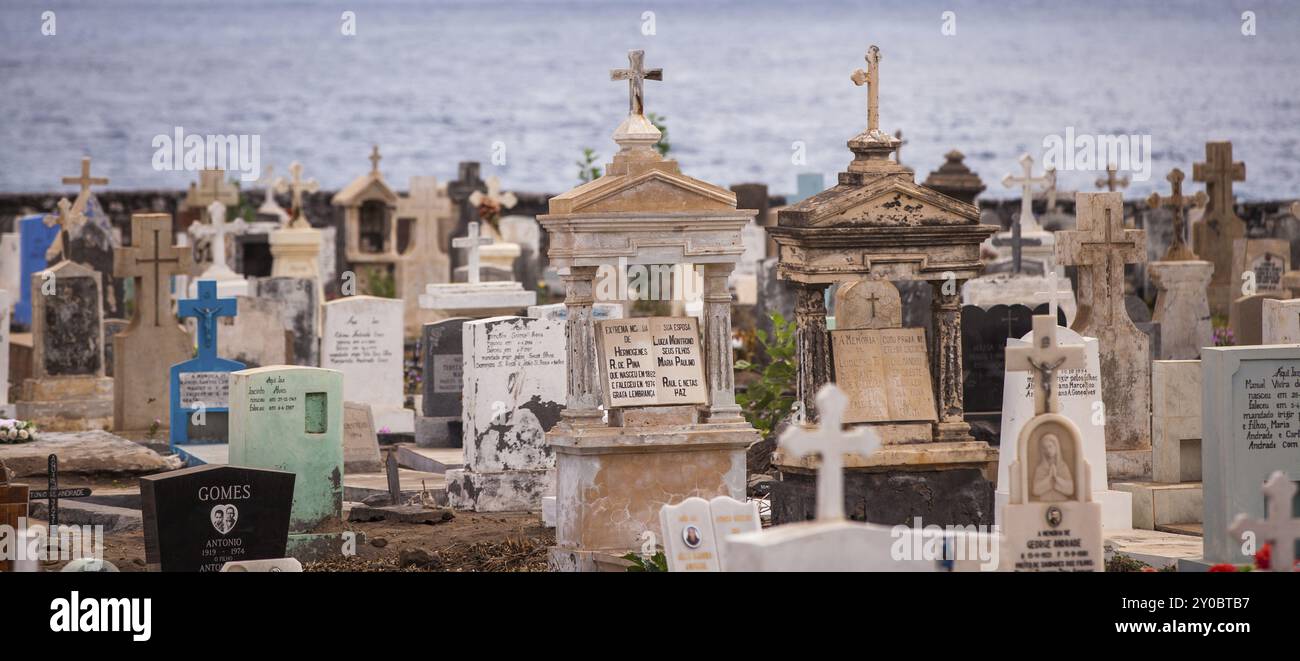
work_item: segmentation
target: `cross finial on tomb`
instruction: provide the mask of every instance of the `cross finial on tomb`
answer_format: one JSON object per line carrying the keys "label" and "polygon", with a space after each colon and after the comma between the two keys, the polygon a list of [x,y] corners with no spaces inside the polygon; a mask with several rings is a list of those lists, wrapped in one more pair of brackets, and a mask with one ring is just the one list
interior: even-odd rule
{"label": "cross finial on tomb", "polygon": [[1099,188],[1105,187],[1108,192],[1114,192],[1119,188],[1127,188],[1130,182],[1129,176],[1117,177],[1117,169],[1115,163],[1109,163],[1106,170],[1106,177],[1097,179],[1094,184]]}
{"label": "cross finial on tomb", "polygon": [[1206,144],[1206,161],[1193,164],[1193,181],[1205,183],[1209,199],[1208,209],[1231,216],[1234,203],[1233,182],[1246,180],[1245,163],[1232,161],[1232,143],[1226,142],[1210,142]]}
{"label": "cross finial on tomb", "polygon": [[1173,214],[1173,236],[1171,244],[1162,261],[1177,261],[1194,260],[1198,257],[1185,242],[1186,226],[1185,209],[1189,206],[1200,206],[1205,204],[1207,199],[1205,192],[1199,191],[1193,196],[1189,198],[1183,196],[1182,187],[1185,175],[1181,169],[1175,168],[1165,177],[1171,186],[1171,195],[1162,198],[1158,192],[1153,192],[1147,199],[1148,206],[1154,209],[1162,206],[1170,208]]}
{"label": "cross finial on tomb", "polygon": [[866,85],[868,89],[868,100],[867,107],[868,123],[867,130],[870,135],[879,132],[879,77],[880,49],[875,45],[870,45],[865,58],[867,65],[866,69],[857,69],[851,74],[851,79],[855,85],[860,86]]}
{"label": "cross finial on tomb", "polygon": [[629,69],[614,69],[609,72],[611,81],[625,80],[629,81],[629,115],[644,115],[644,80],[663,81],[663,72],[662,68],[644,69],[644,50],[628,50]]}
{"label": "cross finial on tomb", "polygon": [[303,167],[300,162],[294,161],[289,167],[291,178],[287,181],[281,177],[276,183],[277,192],[292,191],[291,213],[293,218],[292,224],[296,226],[307,226],[302,203],[304,192],[309,193],[316,192],[319,188],[318,183],[313,179],[305,179],[301,177]]}
{"label": "cross finial on tomb", "polygon": [[217,283],[213,280],[200,280],[198,284],[198,299],[185,299],[178,302],[178,315],[183,319],[192,317],[197,320],[199,335],[198,357],[202,360],[216,360],[217,331],[216,327],[217,317],[234,317],[237,313],[237,298],[217,298]]}
{"label": "cross finial on tomb", "polygon": [[1055,315],[1034,315],[1033,320],[1033,340],[1028,346],[1008,347],[1005,351],[1005,371],[1032,371],[1038,380],[1038,386],[1035,390],[1035,415],[1059,411],[1056,373],[1060,370],[1076,369],[1085,367],[1085,350],[1083,345],[1059,345],[1056,335],[1057,323]]}
{"label": "cross finial on tomb", "polygon": [[476,284],[480,282],[480,252],[479,247],[483,245],[489,245],[493,243],[493,239],[489,237],[479,237],[479,222],[469,222],[467,229],[467,236],[452,239],[452,247],[466,249],[467,283]]}
{"label": "cross finial on tomb", "polygon": [[1273,472],[1263,486],[1262,490],[1266,498],[1266,516],[1263,520],[1253,519],[1242,513],[1237,514],[1229,528],[1230,533],[1240,539],[1248,532],[1254,534],[1257,542],[1271,542],[1270,572],[1296,572],[1296,545],[1300,538],[1300,518],[1293,518],[1292,507],[1297,490],[1296,484],[1289,479],[1285,472],[1279,470]]}
{"label": "cross finial on tomb", "polygon": [[821,462],[817,470],[817,521],[836,521],[844,519],[843,482],[844,453],[852,453],[867,457],[880,447],[880,440],[875,430],[869,427],[860,427],[847,431],[842,429],[842,422],[849,398],[833,383],[824,385],[815,397],[820,426],[815,430],[792,425],[781,434],[778,443],[781,448],[796,458],[814,454],[820,454]]}
{"label": "cross finial on tomb", "polygon": [[382,158],[378,145],[373,145],[371,155],[368,157],[372,164],[371,174],[379,174],[379,163]]}
{"label": "cross finial on tomb", "polygon": [[1004,176],[1002,180],[1004,187],[1011,188],[1017,186],[1022,187],[1021,209],[1019,219],[1022,231],[1031,232],[1041,232],[1042,230],[1033,214],[1032,208],[1033,186],[1051,183],[1054,187],[1054,174],[1050,180],[1046,177],[1032,177],[1032,171],[1034,160],[1030,154],[1024,153],[1019,159],[1023,172],[1023,176],[1017,177],[1009,173]]}
{"label": "cross finial on tomb", "polygon": [[214,200],[206,207],[211,224],[193,223],[187,231],[195,237],[210,236],[212,265],[222,269],[226,265],[225,236],[229,232],[241,233],[245,225],[242,219],[237,219],[232,223],[226,223],[227,206],[220,201]]}
{"label": "cross finial on tomb", "polygon": [[100,177],[92,177],[90,173],[91,163],[91,157],[83,157],[81,161],[81,173],[79,177],[66,177],[62,178],[62,183],[69,185],[78,185],[80,188],[77,199],[78,206],[84,206],[85,202],[83,198],[86,198],[90,192],[90,186],[95,185],[106,185],[110,182],[108,178]]}
{"label": "cross finial on tomb", "polygon": [[1049,272],[1047,277],[1048,291],[1038,292],[1033,293],[1035,296],[1044,295],[1048,295],[1049,309],[1049,313],[1053,320],[1057,319],[1058,315],[1059,301],[1058,295],[1063,293],[1066,294],[1072,293],[1072,289],[1067,285],[1066,289],[1062,290],[1058,288],[1058,276],[1055,270]]}

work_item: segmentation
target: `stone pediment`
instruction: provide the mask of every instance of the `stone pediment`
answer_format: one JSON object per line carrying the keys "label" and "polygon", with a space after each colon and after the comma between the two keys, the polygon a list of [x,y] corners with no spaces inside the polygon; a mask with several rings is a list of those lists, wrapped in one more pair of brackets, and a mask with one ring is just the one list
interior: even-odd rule
{"label": "stone pediment", "polygon": [[910,181],[910,172],[905,176],[883,177],[862,185],[841,183],[779,212],[779,226],[816,228],[833,227],[922,227],[979,225],[979,208]]}
{"label": "stone pediment", "polygon": [[381,200],[390,206],[395,206],[398,201],[398,196],[377,173],[372,172],[355,179],[333,197],[331,201],[332,205],[345,207],[356,206],[365,201],[372,200]]}
{"label": "stone pediment", "polygon": [[735,210],[735,195],[730,191],[677,172],[673,161],[663,161],[624,175],[607,175],[550,199],[550,214],[689,212]]}

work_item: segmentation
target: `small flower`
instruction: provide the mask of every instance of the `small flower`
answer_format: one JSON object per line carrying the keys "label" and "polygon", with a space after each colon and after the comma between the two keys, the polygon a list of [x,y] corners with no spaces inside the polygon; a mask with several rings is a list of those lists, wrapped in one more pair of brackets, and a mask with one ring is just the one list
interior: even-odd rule
{"label": "small flower", "polygon": [[1271,544],[1264,544],[1257,552],[1254,557],[1256,568],[1263,570],[1268,570],[1271,566]]}
{"label": "small flower", "polygon": [[18,438],[21,440],[27,440],[31,437],[29,431],[25,429],[18,430]]}
{"label": "small flower", "polygon": [[1150,566],[1146,566],[1141,569],[1141,573],[1158,573],[1155,568]]}
{"label": "small flower", "polygon": [[1210,572],[1236,572],[1237,568],[1233,565],[1228,563],[1220,563],[1212,566],[1207,570]]}
{"label": "small flower", "polygon": [[391,432],[390,428],[387,426],[382,426],[378,431],[378,433],[383,434],[390,434]]}

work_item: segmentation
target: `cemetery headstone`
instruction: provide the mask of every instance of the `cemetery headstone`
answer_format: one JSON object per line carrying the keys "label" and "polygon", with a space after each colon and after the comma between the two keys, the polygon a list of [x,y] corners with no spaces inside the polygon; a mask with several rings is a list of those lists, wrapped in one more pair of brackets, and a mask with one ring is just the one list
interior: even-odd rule
{"label": "cemetery headstone", "polygon": [[236,296],[235,300],[239,313],[237,317],[220,319],[217,328],[218,345],[222,348],[222,353],[231,359],[242,363],[248,368],[275,365],[294,364],[294,333],[286,329],[281,303],[268,298],[249,296]]}
{"label": "cemetery headstone", "polygon": [[900,328],[903,322],[902,307],[898,289],[889,281],[859,280],[842,285],[836,290],[834,306],[835,312],[835,326],[836,330],[892,328]]}
{"label": "cemetery headstone", "polygon": [[[1078,230],[1058,232],[1057,253],[1059,263],[1078,266],[1080,299],[1078,314],[1071,327],[1081,335],[1099,340],[1107,451],[1121,453],[1149,452],[1150,338],[1132,323],[1125,306],[1125,264],[1145,261],[1145,231],[1124,229],[1122,196],[1117,193],[1077,193],[1076,200]],[[1106,465],[1097,465],[1095,470],[1106,471]]]}
{"label": "cemetery headstone", "polygon": [[227,563],[279,558],[285,555],[296,476],[291,472],[225,465],[204,465],[140,478],[141,497],[147,567],[151,571],[178,572],[217,572]]}
{"label": "cemetery headstone", "polygon": [[469,318],[458,317],[424,325],[421,343],[422,359],[422,387],[420,415],[416,417],[416,444],[422,447],[457,447],[461,446],[463,374],[463,325]]}
{"label": "cemetery headstone", "polygon": [[396,434],[414,434],[413,411],[404,408],[404,369],[403,324],[404,306],[401,300],[366,296],[351,296],[325,303],[322,307],[324,320],[321,353],[321,367],[340,370],[344,375],[344,396],[346,400],[371,404],[376,425]]}
{"label": "cemetery headstone", "polygon": [[198,298],[181,300],[178,305],[180,318],[196,318],[198,329],[197,357],[172,365],[169,371],[170,413],[170,442],[172,446],[198,442],[225,442],[227,438],[229,395],[229,373],[246,368],[242,362],[217,357],[218,318],[235,317],[238,311],[236,298],[217,298],[218,283],[211,280],[200,280],[197,287]]}
{"label": "cemetery headstone", "polygon": [[1202,425],[1201,458],[1204,510],[1203,540],[1204,560],[1211,563],[1243,563],[1251,560],[1243,551],[1241,540],[1229,531],[1233,515],[1240,514],[1262,519],[1266,516],[1265,499],[1261,498],[1260,487],[1274,471],[1281,470],[1292,483],[1300,479],[1300,424],[1296,414],[1300,407],[1300,352],[1292,345],[1274,346],[1206,347],[1202,355]]}
{"label": "cemetery headstone", "polygon": [[1295,512],[1297,485],[1284,471],[1274,471],[1264,483],[1262,489],[1266,503],[1267,517],[1259,519],[1243,513],[1236,516],[1229,529],[1230,533],[1240,539],[1252,538],[1260,548],[1266,541],[1271,547],[1268,570],[1274,572],[1300,572],[1300,519]]}
{"label": "cemetery headstone", "polygon": [[1232,257],[1235,241],[1244,237],[1246,232],[1245,221],[1236,216],[1233,183],[1246,180],[1245,163],[1232,161],[1232,142],[1223,141],[1206,143],[1206,161],[1193,164],[1193,181],[1205,183],[1208,200],[1202,220],[1193,225],[1193,251],[1203,259],[1213,263],[1214,269],[1209,291],[1209,305],[1214,314],[1227,314],[1241,275],[1232,271]]}
{"label": "cemetery headstone", "polygon": [[[962,307],[962,360],[964,411],[969,414],[1001,412],[1003,404],[1003,386],[1005,367],[1005,351],[1008,339],[1018,339],[1031,330],[1032,315],[1048,313],[1049,305],[1044,303],[1032,309],[1024,305],[995,305],[987,310],[980,306],[966,305]],[[1058,320],[1064,325],[1065,312],[1058,309]]]}
{"label": "cemetery headstone", "polygon": [[1300,344],[1300,299],[1288,299],[1284,300],[1266,299],[1262,303],[1262,344]]}
{"label": "cemetery headstone", "polygon": [[727,496],[718,496],[710,500],[693,496],[675,505],[665,505],[660,512],[660,526],[664,536],[663,544],[669,572],[715,572],[725,570],[725,538],[734,534],[759,531],[761,527],[757,502],[740,502]]}
{"label": "cemetery headstone", "polygon": [[1007,349],[1007,371],[1033,371],[1038,387],[1034,388],[1035,414],[1018,433],[1016,458],[1010,465],[1010,498],[1002,517],[1002,529],[1006,539],[1001,566],[1018,571],[1103,571],[1101,507],[1092,500],[1092,480],[1081,433],[1069,417],[1062,415],[1058,399],[1056,371],[1086,367],[1083,344],[1058,344],[1056,319],[1048,314],[1034,317],[1035,340],[1030,346]]}
{"label": "cemetery headstone", "polygon": [[929,421],[937,420],[924,328],[894,328],[861,330],[836,330],[831,333],[836,381],[850,393],[849,405],[844,422]]}
{"label": "cemetery headstone", "polygon": [[286,555],[308,560],[337,555],[341,549],[343,478],[343,374],[337,370],[291,366],[272,366],[230,373],[229,465],[286,471],[295,474],[288,551]]}
{"label": "cemetery headstone", "polygon": [[1264,343],[1263,338],[1263,310],[1265,301],[1272,300],[1280,301],[1288,298],[1290,294],[1280,293],[1262,293],[1258,294],[1247,295],[1234,299],[1231,305],[1229,327],[1232,333],[1234,343],[1238,346],[1259,345]]}
{"label": "cemetery headstone", "polygon": [[344,437],[343,442],[345,474],[380,472],[383,467],[380,457],[376,429],[370,405],[365,403],[344,401]]}
{"label": "cemetery headstone", "polygon": [[560,321],[519,317],[498,317],[465,322],[463,329],[463,430],[464,468],[447,471],[447,493],[453,508],[480,511],[539,510],[542,496],[554,490],[554,454],[544,435],[559,422],[566,391],[565,350],[565,324]]}
{"label": "cemetery headstone", "polygon": [[163,428],[170,424],[168,383],[164,376],[172,366],[192,357],[193,345],[187,332],[177,322],[171,308],[169,280],[171,276],[188,274],[192,268],[191,250],[172,245],[171,216],[167,214],[133,214],[132,219],[132,243],[115,252],[114,275],[133,279],[135,296],[134,313],[129,326],[114,337],[114,429],[136,431],[149,429],[156,419]]}
{"label": "cemetery headstone", "polygon": [[280,308],[285,329],[293,334],[293,349],[290,364],[302,366],[319,366],[320,304],[319,291],[314,280],[302,278],[290,278],[272,277],[257,280],[257,296],[275,302]]}
{"label": "cemetery headstone", "polygon": [[598,362],[604,386],[602,390],[607,408],[696,404],[707,404],[707,394],[697,321],[689,317],[646,317],[599,321],[596,325]]}
{"label": "cemetery headstone", "polygon": [[1197,360],[1176,360],[1172,361],[1152,361],[1152,482],[1115,483],[1115,488],[1133,494],[1133,528],[1199,533],[1203,512],[1201,456],[1201,365]]}
{"label": "cemetery headstone", "polygon": [[32,321],[32,305],[31,286],[33,274],[44,270],[47,266],[46,252],[59,235],[60,230],[58,226],[47,226],[44,221],[44,214],[21,217],[15,221],[19,229],[20,245],[20,270],[19,299],[15,307],[14,322],[22,328],[30,328]]}

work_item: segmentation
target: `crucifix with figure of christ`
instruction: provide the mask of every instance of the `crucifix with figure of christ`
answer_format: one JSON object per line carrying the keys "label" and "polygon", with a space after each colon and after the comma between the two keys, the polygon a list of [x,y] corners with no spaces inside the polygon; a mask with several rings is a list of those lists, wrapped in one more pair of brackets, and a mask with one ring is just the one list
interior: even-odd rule
{"label": "crucifix with figure of christ", "polygon": [[114,276],[121,278],[137,278],[135,313],[133,325],[163,326],[162,319],[171,316],[167,284],[171,276],[189,273],[192,268],[192,253],[191,248],[172,246],[171,217],[167,214],[137,214],[132,217],[132,245],[120,247],[114,254]]}
{"label": "crucifix with figure of christ", "polygon": [[216,326],[218,317],[234,317],[237,313],[237,298],[217,298],[217,283],[213,280],[200,280],[198,284],[198,299],[184,299],[178,302],[178,316],[183,319],[193,317],[197,322],[199,340],[197,357],[201,360],[212,361],[216,359],[217,330]]}
{"label": "crucifix with figure of christ", "polygon": [[819,416],[819,428],[807,429],[797,425],[790,425],[777,440],[780,448],[797,459],[812,454],[820,455],[820,464],[817,469],[816,519],[822,523],[844,520],[843,472],[845,455],[850,453],[865,457],[877,451],[882,443],[876,431],[870,427],[864,426],[848,430],[842,429],[842,421],[848,405],[848,398],[839,387],[832,383],[823,386],[816,395],[816,405]]}
{"label": "crucifix with figure of christ", "polygon": [[453,239],[452,244],[453,248],[466,248],[467,284],[480,284],[480,245],[491,245],[494,240],[490,237],[480,237],[479,232],[479,222],[470,222],[466,236]]}
{"label": "crucifix with figure of christ", "polygon": [[1080,316],[1088,319],[1081,327],[1077,318],[1075,329],[1082,333],[1090,333],[1095,328],[1107,327],[1129,321],[1125,305],[1125,264],[1146,262],[1145,230],[1124,229],[1122,197],[1120,193],[1079,193],[1076,208],[1078,230],[1057,232],[1057,255],[1059,264],[1080,266],[1080,292],[1088,292],[1086,315],[1081,303]]}
{"label": "crucifix with figure of christ", "polygon": [[1053,315],[1033,315],[1033,340],[1029,345],[1005,348],[1005,370],[1009,372],[1016,371],[1032,372],[1037,380],[1035,391],[1035,415],[1060,412],[1057,394],[1057,371],[1085,368],[1085,349],[1083,345],[1059,345],[1056,335],[1057,327],[1057,318]]}
{"label": "crucifix with figure of christ", "polygon": [[610,81],[627,80],[629,83],[629,115],[644,115],[644,80],[663,81],[663,72],[662,68],[644,69],[644,50],[630,50],[628,54],[629,68],[623,69],[614,69],[610,71]]}
{"label": "crucifix with figure of christ", "polygon": [[1171,209],[1173,214],[1173,239],[1161,261],[1185,261],[1198,259],[1197,255],[1187,244],[1185,239],[1186,229],[1185,209],[1190,206],[1201,206],[1206,203],[1207,197],[1205,192],[1199,190],[1193,197],[1183,197],[1182,186],[1185,176],[1182,170],[1175,167],[1166,178],[1170,182],[1172,194],[1164,198],[1157,192],[1153,192],[1147,199],[1148,206],[1154,209],[1163,206]]}
{"label": "crucifix with figure of christ", "polygon": [[301,175],[303,169],[301,163],[294,161],[289,167],[291,179],[287,180],[283,178],[278,179],[275,184],[276,192],[282,193],[288,191],[292,191],[291,213],[292,217],[291,226],[296,227],[309,227],[309,222],[305,219],[303,207],[303,193],[313,193],[320,189],[315,179],[303,179]]}

